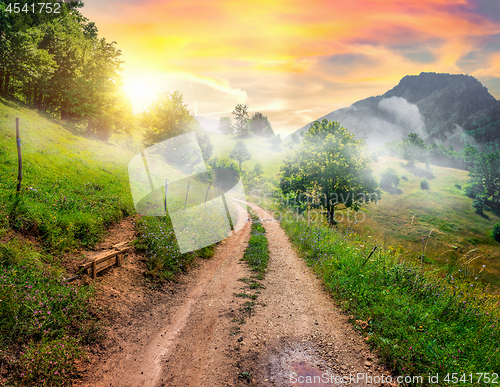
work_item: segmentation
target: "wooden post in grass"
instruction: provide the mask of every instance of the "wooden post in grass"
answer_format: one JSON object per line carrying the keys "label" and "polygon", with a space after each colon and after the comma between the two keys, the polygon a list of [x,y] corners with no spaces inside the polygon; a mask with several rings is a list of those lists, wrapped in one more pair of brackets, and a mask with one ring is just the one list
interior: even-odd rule
{"label": "wooden post in grass", "polygon": [[371,252],[363,262],[361,266],[361,268],[367,263],[369,259],[373,254],[374,253],[378,246],[375,246]]}
{"label": "wooden post in grass", "polygon": [[186,207],[188,196],[190,185],[190,181],[188,181],[187,190],[185,199],[184,210]]}
{"label": "wooden post in grass", "polygon": [[21,192],[22,172],[22,164],[21,143],[20,133],[19,122],[19,118],[16,118],[16,140],[17,144],[18,160],[18,177],[17,192]]}

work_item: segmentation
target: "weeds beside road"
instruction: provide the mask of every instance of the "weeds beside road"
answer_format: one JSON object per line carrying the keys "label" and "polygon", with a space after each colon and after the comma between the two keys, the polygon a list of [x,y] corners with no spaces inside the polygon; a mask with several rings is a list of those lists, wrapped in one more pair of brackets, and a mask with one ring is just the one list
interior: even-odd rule
{"label": "weeds beside road", "polygon": [[[498,373],[500,368],[500,312],[498,306],[498,298],[484,292],[484,286],[467,272],[467,266],[449,267],[448,272],[438,275],[422,271],[418,265],[400,259],[400,252],[390,246],[383,246],[366,262],[367,257],[374,246],[348,229],[335,229],[324,225],[310,224],[304,219],[289,217],[281,224],[293,243],[332,294],[344,311],[350,314],[353,323],[366,335],[370,344],[375,347],[388,365],[396,374],[411,375],[423,375],[425,381],[428,374],[441,374],[441,382],[447,374],[455,373],[459,376],[480,373]],[[484,385],[474,375],[472,385]]]}

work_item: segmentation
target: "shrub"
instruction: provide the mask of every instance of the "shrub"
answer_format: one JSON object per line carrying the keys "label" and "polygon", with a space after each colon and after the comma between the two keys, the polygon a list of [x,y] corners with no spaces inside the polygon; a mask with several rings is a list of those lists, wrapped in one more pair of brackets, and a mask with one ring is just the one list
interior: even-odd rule
{"label": "shrub", "polygon": [[429,184],[427,180],[427,179],[423,178],[425,179],[421,180],[420,186],[422,190],[428,190],[429,188]]}
{"label": "shrub", "polygon": [[387,168],[382,172],[381,176],[380,185],[382,187],[388,188],[393,187],[397,187],[399,184],[400,179],[396,171],[392,168]]}
{"label": "shrub", "polygon": [[484,212],[484,198],[480,196],[476,196],[475,200],[474,200],[472,205],[475,210],[476,213],[479,214],[483,214]]}
{"label": "shrub", "polygon": [[494,226],[492,231],[492,235],[495,240],[499,243],[500,243],[500,222],[495,225]]}
{"label": "shrub", "polygon": [[407,181],[408,181],[408,177],[406,175],[402,175],[401,178],[402,180]]}
{"label": "shrub", "polygon": [[462,188],[462,186],[460,184],[456,183],[455,186],[456,188],[461,190]]}

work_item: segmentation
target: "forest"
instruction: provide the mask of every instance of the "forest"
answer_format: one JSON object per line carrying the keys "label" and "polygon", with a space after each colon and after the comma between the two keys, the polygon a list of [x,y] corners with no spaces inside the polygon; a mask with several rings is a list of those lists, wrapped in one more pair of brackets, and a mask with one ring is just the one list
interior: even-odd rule
{"label": "forest", "polygon": [[121,54],[115,43],[99,37],[96,25],[85,17],[77,10],[84,5],[80,0],[67,3],[60,2],[59,13],[37,12],[22,12],[23,8],[29,1],[19,1],[20,13],[9,11],[7,2],[1,1],[0,9],[0,96],[17,100],[33,108],[57,118],[77,124],[84,132],[95,134],[104,139],[109,138],[112,132],[127,132],[130,128],[132,109],[122,90],[122,79],[120,73],[122,63]]}

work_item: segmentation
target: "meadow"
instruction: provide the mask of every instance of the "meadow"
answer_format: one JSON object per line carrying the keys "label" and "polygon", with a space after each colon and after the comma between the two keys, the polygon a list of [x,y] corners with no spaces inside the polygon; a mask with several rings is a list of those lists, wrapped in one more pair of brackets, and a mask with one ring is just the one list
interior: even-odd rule
{"label": "meadow", "polygon": [[[497,287],[500,286],[500,246],[491,235],[493,226],[500,221],[499,215],[491,211],[486,211],[484,216],[476,214],[472,205],[473,200],[465,195],[465,189],[468,179],[468,172],[463,170],[433,166],[428,171],[422,163],[413,168],[409,168],[406,161],[390,157],[381,156],[373,165],[374,175],[379,177],[386,168],[393,168],[401,178],[398,187],[380,189],[382,193],[379,202],[366,205],[360,209],[365,213],[365,220],[356,222],[351,215],[349,222],[345,216],[342,225],[385,245],[398,250],[407,258],[419,262],[423,254],[426,267],[444,267],[456,264],[460,261],[469,261],[470,268],[480,274],[480,279]],[[429,189],[421,190],[420,183],[425,176],[429,184]],[[360,213],[357,220],[363,219]]]}

